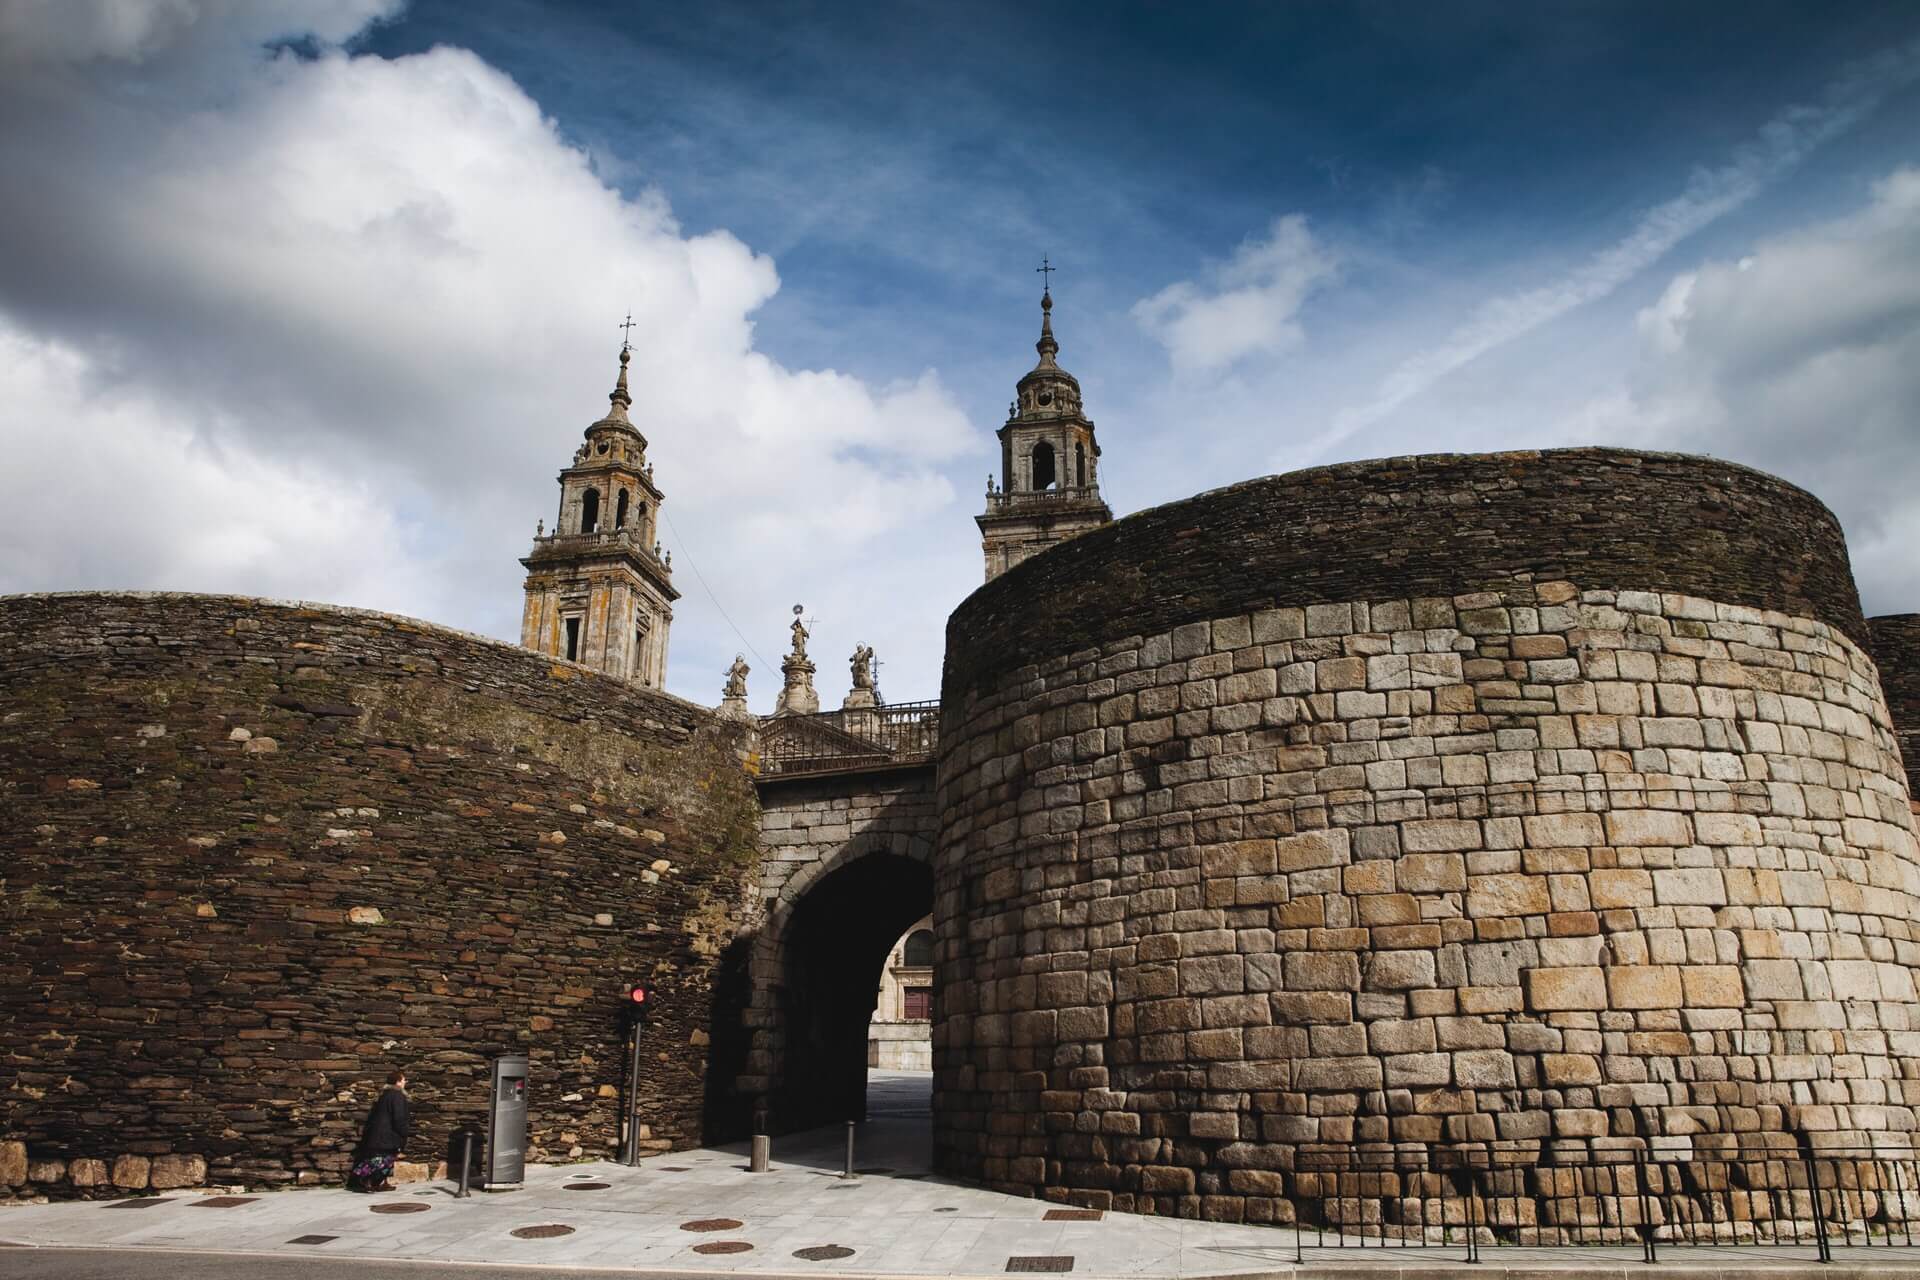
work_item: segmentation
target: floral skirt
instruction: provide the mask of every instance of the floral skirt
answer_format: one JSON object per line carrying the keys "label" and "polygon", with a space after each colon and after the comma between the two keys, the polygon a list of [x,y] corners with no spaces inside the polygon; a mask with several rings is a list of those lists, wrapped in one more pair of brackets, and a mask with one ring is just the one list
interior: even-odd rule
{"label": "floral skirt", "polygon": [[396,1165],[397,1153],[379,1153],[357,1156],[350,1170],[349,1187],[356,1190],[369,1190],[388,1179]]}

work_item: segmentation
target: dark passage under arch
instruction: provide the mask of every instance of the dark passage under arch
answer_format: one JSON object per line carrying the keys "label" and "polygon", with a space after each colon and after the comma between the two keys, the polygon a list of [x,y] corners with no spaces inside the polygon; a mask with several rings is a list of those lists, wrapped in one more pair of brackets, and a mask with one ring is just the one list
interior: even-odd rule
{"label": "dark passage under arch", "polygon": [[899,936],[932,908],[933,884],[929,867],[889,852],[861,856],[821,879],[797,904],[785,934],[780,1001],[784,1044],[772,1109],[772,1124],[781,1132],[861,1118],[865,1109],[868,1031],[883,965]]}

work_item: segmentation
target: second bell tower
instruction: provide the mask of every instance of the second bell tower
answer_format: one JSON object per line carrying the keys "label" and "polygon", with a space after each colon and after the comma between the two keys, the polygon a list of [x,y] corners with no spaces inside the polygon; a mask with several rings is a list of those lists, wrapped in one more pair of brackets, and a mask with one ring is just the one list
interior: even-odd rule
{"label": "second bell tower", "polygon": [[1002,457],[998,492],[989,476],[986,511],[975,519],[982,533],[986,580],[1069,538],[1112,521],[1112,512],[1100,495],[1098,481],[1099,448],[1093,422],[1084,415],[1079,382],[1055,362],[1059,348],[1051,328],[1052,298],[1047,287],[1041,300],[1042,320],[1038,364],[1019,381],[1008,419],[998,432]]}
{"label": "second bell tower", "polygon": [[653,482],[653,466],[646,461],[647,440],[629,420],[628,366],[632,349],[623,344],[617,381],[606,416],[589,426],[570,466],[560,472],[561,500],[554,529],[538,532],[531,553],[521,561],[527,572],[521,644],[529,649],[583,663],[614,677],[657,688],[664,682],[673,601],[680,596],[671,583],[670,557],[662,554],[657,539],[657,519],[663,495]]}

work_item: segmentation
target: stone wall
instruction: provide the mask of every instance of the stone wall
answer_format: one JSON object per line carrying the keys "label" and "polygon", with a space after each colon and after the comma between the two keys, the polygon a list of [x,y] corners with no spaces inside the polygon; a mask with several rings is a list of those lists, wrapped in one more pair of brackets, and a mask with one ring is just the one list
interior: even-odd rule
{"label": "stone wall", "polygon": [[1910,793],[1920,798],[1920,614],[1878,616],[1870,620],[1874,657],[1879,667],[1880,679],[1891,714],[1906,770]]}
{"label": "stone wall", "polygon": [[941,1168],[1005,1189],[1137,1211],[1275,1222],[1291,1217],[1301,1155],[1382,1145],[1503,1144],[1510,1158],[1560,1143],[1589,1152],[1645,1147],[1680,1156],[1744,1145],[1908,1144],[1920,1069],[1915,924],[1920,868],[1906,786],[1832,516],[1781,481],[1707,460],[1585,451],[1389,461],[1266,479],[1148,512],[1066,544],[977,591],[951,619],[938,792],[935,1146]]}
{"label": "stone wall", "polygon": [[[714,966],[726,943],[753,919],[758,811],[736,734],[699,707],[503,644],[388,615],[232,597],[81,594],[0,598],[0,1139],[22,1140],[55,1178],[117,1155],[198,1157],[212,1181],[259,1184],[337,1176],[385,1071],[408,1070],[418,1118],[414,1159],[440,1156],[450,1128],[482,1117],[488,1056],[520,1049],[532,1057],[532,1135],[535,1158],[606,1155],[616,1146],[625,1056],[614,1013],[628,980],[650,977],[662,989],[639,1099],[651,1143],[687,1147],[700,1139]],[[130,1164],[123,1185],[139,1186],[149,1171]]]}

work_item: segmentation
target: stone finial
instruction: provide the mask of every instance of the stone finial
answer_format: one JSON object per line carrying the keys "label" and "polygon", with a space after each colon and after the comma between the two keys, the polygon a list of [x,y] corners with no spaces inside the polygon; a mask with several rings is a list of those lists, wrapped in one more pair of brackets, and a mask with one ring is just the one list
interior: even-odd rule
{"label": "stone finial", "polygon": [[607,418],[624,423],[628,421],[628,411],[633,403],[628,388],[628,367],[632,350],[624,344],[619,357],[619,371],[615,388],[609,395],[610,407]]}
{"label": "stone finial", "polygon": [[1051,315],[1052,303],[1050,291],[1043,291],[1041,305],[1043,314],[1041,335],[1036,345],[1036,349],[1040,356],[1038,368],[1055,368],[1059,347],[1051,329]]}

